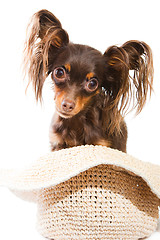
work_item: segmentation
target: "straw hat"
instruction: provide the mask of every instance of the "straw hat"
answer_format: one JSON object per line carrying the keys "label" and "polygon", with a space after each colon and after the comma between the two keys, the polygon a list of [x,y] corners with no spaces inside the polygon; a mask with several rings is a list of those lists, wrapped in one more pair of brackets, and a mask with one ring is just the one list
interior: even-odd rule
{"label": "straw hat", "polygon": [[39,159],[28,168],[23,170],[0,170],[0,185],[5,186],[12,190],[15,194],[24,199],[36,202],[38,206],[37,230],[46,238],[57,240],[83,240],[100,239],[104,240],[119,239],[138,239],[148,237],[152,232],[156,230],[159,216],[158,208],[160,204],[160,167],[152,164],[143,162],[125,153],[101,146],[95,146],[89,145],[70,148],[50,153]]}

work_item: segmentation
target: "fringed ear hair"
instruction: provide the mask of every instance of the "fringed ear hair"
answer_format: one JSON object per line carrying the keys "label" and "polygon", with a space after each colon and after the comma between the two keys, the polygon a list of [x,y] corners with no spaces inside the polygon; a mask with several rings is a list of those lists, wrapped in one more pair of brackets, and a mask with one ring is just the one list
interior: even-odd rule
{"label": "fringed ear hair", "polygon": [[69,38],[67,32],[63,30],[60,22],[52,13],[46,10],[41,10],[33,15],[29,24],[28,29],[29,33],[25,44],[24,55],[24,64],[25,74],[28,73],[29,83],[32,82],[35,92],[37,100],[42,98],[42,89],[44,82],[50,71],[50,66],[54,61],[59,50],[68,44]]}
{"label": "fringed ear hair", "polygon": [[[111,93],[110,102],[110,107],[114,115],[112,119],[117,119],[111,123],[113,128],[116,126],[118,126],[120,118],[126,113],[128,109],[132,110],[136,109],[137,114],[140,113],[146,101],[148,92],[152,93],[151,92],[152,88],[153,76],[153,68],[152,53],[150,47],[146,43],[137,41],[128,41],[120,47],[114,46],[108,48],[104,54],[105,65],[106,67],[105,80],[103,83],[104,88]],[[131,101],[133,106],[130,108]]]}

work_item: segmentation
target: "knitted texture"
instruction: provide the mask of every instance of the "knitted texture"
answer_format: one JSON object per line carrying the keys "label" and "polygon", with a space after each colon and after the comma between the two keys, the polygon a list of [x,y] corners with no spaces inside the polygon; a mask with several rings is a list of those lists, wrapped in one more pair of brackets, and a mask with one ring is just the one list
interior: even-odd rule
{"label": "knitted texture", "polygon": [[104,165],[100,165],[90,169],[72,178],[64,183],[59,184],[55,187],[42,190],[39,194],[38,201],[38,220],[37,227],[39,232],[45,237],[57,240],[71,240],[98,239],[105,240],[116,239],[136,239],[143,238],[150,235],[157,228],[158,210],[159,199],[153,194],[148,186],[140,177],[128,175],[126,172],[113,170],[111,167]]}
{"label": "knitted texture", "polygon": [[0,170],[0,185],[7,186],[17,195],[27,200],[29,199],[36,202],[38,206],[37,223],[37,229],[46,238],[57,240],[78,240],[101,239],[106,240],[117,239],[139,239],[149,236],[157,228],[159,210],[158,212],[160,193],[160,167],[152,164],[143,162],[132,157],[127,154],[115,150],[100,146],[83,146],[62,150],[48,154],[37,161],[30,167],[21,171],[11,170]]}

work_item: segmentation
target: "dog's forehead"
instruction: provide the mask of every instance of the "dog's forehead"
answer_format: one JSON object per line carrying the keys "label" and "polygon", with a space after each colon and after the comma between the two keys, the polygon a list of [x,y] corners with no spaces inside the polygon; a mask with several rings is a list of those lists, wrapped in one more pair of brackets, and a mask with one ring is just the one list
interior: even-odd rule
{"label": "dog's forehead", "polygon": [[58,65],[65,66],[65,67],[68,71],[70,73],[70,77],[71,83],[75,81],[75,79],[77,83],[83,82],[82,81],[87,78],[96,77],[101,80],[104,67],[104,61],[102,53],[95,49],[85,45],[73,44],[69,44],[60,55]]}
{"label": "dog's forehead", "polygon": [[95,49],[85,45],[71,44],[70,45],[69,44],[60,55],[58,59],[58,65],[63,65],[70,73],[72,77],[80,78],[81,79],[85,77],[86,76],[91,76],[97,75],[98,70],[99,71],[103,71],[101,70],[103,63],[103,56],[99,51]]}

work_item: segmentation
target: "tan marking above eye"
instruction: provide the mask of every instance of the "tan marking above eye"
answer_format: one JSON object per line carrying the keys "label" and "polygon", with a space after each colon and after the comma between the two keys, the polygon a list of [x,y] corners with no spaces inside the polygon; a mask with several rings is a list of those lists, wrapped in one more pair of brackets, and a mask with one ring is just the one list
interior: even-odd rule
{"label": "tan marking above eye", "polygon": [[70,64],[66,64],[64,65],[66,70],[69,72],[71,71],[71,65]]}
{"label": "tan marking above eye", "polygon": [[89,80],[94,77],[94,73],[92,72],[91,72],[87,74],[86,77],[88,80]]}

